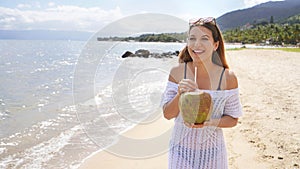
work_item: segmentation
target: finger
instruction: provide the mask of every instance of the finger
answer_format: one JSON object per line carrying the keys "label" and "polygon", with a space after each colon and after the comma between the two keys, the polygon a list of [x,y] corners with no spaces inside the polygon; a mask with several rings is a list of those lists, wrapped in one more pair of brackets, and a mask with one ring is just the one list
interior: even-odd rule
{"label": "finger", "polygon": [[192,128],[203,128],[205,126],[202,124],[194,124],[193,123]]}
{"label": "finger", "polygon": [[189,85],[185,85],[185,86],[180,87],[184,89],[184,91],[188,92],[195,91],[197,88],[194,86]]}
{"label": "finger", "polygon": [[181,94],[185,92],[185,89],[183,88],[179,88],[179,93]]}
{"label": "finger", "polygon": [[187,127],[192,128],[192,125],[190,123],[184,122],[184,123]]}
{"label": "finger", "polygon": [[191,86],[190,88],[189,85],[183,82],[181,82],[178,87],[180,88],[178,89],[182,92],[185,92],[191,90]]}
{"label": "finger", "polygon": [[203,124],[203,126],[209,126],[209,121],[205,121]]}
{"label": "finger", "polygon": [[180,86],[184,86],[188,85],[188,82],[184,80],[181,80],[179,83]]}
{"label": "finger", "polygon": [[195,85],[184,82],[183,82],[179,84],[179,88],[182,88],[186,90],[187,91],[194,91],[192,90],[196,89]]}
{"label": "finger", "polygon": [[190,88],[195,89],[197,88],[197,84],[192,80],[188,79],[183,79],[181,83],[181,85],[184,85]]}
{"label": "finger", "polygon": [[182,82],[184,84],[193,84],[195,82],[193,80],[189,79],[182,79],[181,83]]}

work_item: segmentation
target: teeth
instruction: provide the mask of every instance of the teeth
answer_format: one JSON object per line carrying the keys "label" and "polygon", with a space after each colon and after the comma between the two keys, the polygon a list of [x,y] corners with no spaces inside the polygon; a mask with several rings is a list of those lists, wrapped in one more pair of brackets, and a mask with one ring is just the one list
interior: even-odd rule
{"label": "teeth", "polygon": [[202,50],[192,50],[196,53],[201,53],[205,51]]}

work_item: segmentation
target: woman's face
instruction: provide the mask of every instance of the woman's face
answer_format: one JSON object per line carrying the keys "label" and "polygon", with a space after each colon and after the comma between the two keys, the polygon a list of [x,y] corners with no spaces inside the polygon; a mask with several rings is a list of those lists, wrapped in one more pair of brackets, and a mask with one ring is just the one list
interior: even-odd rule
{"label": "woman's face", "polygon": [[194,62],[198,62],[201,61],[203,62],[207,60],[207,59],[211,59],[213,51],[215,51],[218,47],[218,42],[214,42],[213,38],[212,33],[210,30],[203,26],[194,26],[196,27],[192,27],[189,33],[188,42],[188,51]]}

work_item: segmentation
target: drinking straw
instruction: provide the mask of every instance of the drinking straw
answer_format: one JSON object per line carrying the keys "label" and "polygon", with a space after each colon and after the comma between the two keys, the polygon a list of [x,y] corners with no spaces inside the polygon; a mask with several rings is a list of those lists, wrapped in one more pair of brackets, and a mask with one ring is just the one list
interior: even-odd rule
{"label": "drinking straw", "polygon": [[196,84],[197,82],[197,67],[195,67],[195,71],[194,80]]}

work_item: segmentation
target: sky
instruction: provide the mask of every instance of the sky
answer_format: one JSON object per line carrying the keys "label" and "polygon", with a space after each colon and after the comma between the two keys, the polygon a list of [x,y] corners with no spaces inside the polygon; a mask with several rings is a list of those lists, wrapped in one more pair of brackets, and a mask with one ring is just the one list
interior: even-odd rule
{"label": "sky", "polygon": [[171,15],[187,21],[190,18],[212,16],[216,18],[224,14],[235,10],[248,8],[258,4],[266,2],[271,0],[211,0],[207,1],[201,0],[153,0],[149,1],[139,0],[48,0],[39,1],[35,0],[0,0],[0,30],[65,30],[80,31],[95,32],[112,22],[125,17],[137,14],[148,13],[155,13]]}

